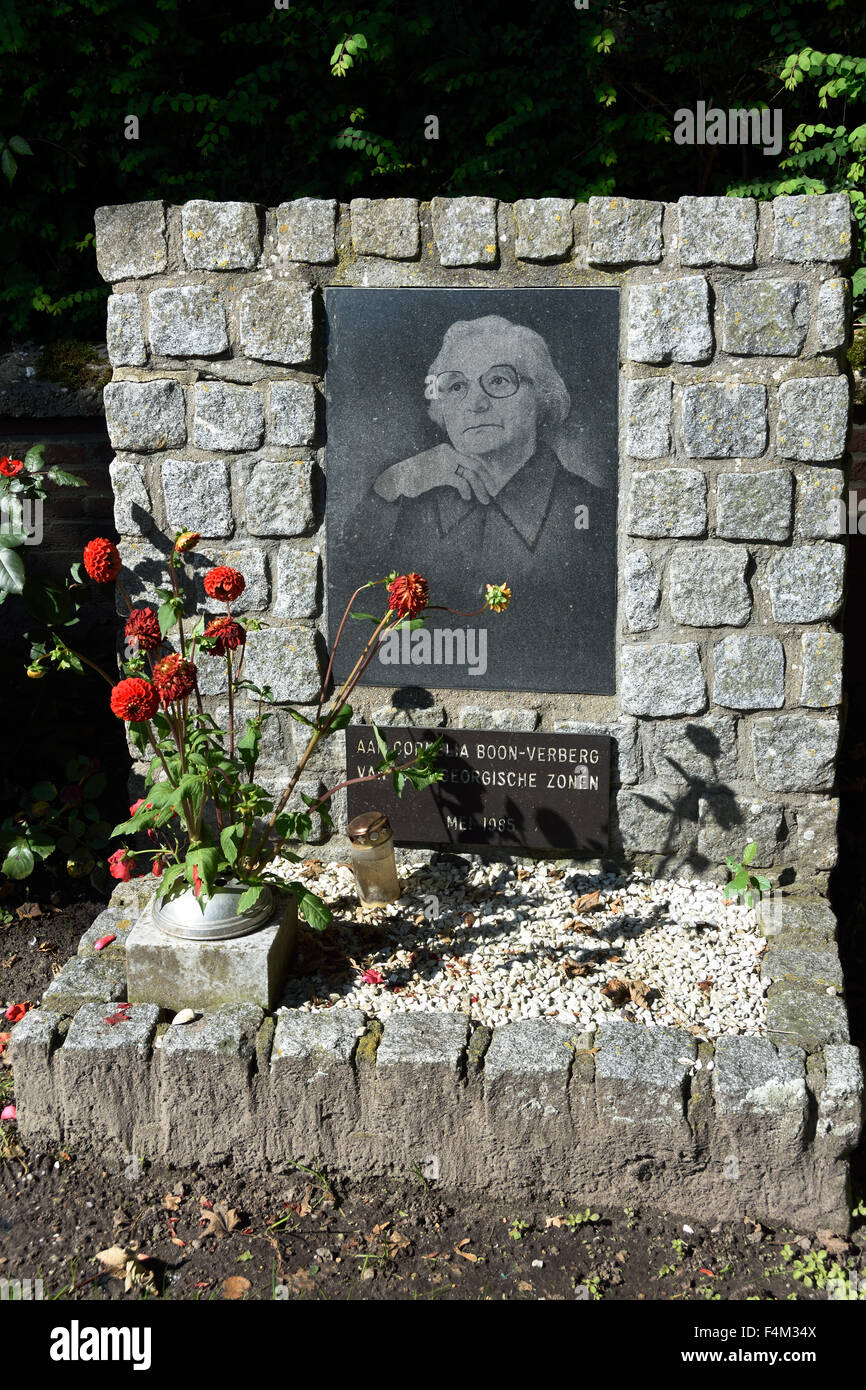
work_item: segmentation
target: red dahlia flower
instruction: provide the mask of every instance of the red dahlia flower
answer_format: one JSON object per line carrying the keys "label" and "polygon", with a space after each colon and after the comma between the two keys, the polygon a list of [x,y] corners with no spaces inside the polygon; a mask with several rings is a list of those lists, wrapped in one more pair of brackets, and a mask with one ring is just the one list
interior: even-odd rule
{"label": "red dahlia flower", "polygon": [[134,861],[125,847],[116,851],[108,858],[109,872],[111,877],[124,882],[131,880]]}
{"label": "red dahlia flower", "polygon": [[149,681],[139,677],[131,677],[120,681],[112,691],[110,699],[111,709],[116,716],[128,722],[138,722],[151,719],[158,709],[158,698],[157,691]]}
{"label": "red dahlia flower", "polygon": [[11,458],[7,456],[3,456],[0,460],[0,474],[10,478],[17,476],[23,469],[23,461]]}
{"label": "red dahlia flower", "polygon": [[234,650],[244,645],[246,638],[246,629],[230,617],[224,616],[214,620],[207,625],[203,634],[205,638],[214,640],[215,645],[205,649],[210,655],[219,656],[224,656],[228,650]]}
{"label": "red dahlia flower", "polygon": [[193,531],[186,531],[179,534],[175,542],[174,548],[177,553],[185,553],[193,549],[201,538],[201,534]]}
{"label": "red dahlia flower", "polygon": [[161,645],[162,637],[157,616],[151,607],[133,608],[126,622],[125,629],[126,638],[131,641],[135,641],[139,650],[147,652],[155,650]]}
{"label": "red dahlia flower", "polygon": [[88,543],[84,549],[83,560],[87,574],[98,583],[107,583],[115,581],[122,567],[121,557],[116,545],[106,538],[96,538]]}
{"label": "red dahlia flower", "polygon": [[242,574],[238,571],[227,566],[218,566],[207,572],[204,578],[204,587],[207,594],[213,599],[224,602],[230,602],[236,600],[245,589],[246,583]]}
{"label": "red dahlia flower", "polygon": [[428,606],[428,583],[422,576],[413,572],[406,575],[395,578],[388,587],[389,607],[402,618],[412,618]]}
{"label": "red dahlia flower", "polygon": [[153,682],[164,705],[182,699],[189,695],[195,688],[196,666],[175,652],[159,660],[154,669]]}

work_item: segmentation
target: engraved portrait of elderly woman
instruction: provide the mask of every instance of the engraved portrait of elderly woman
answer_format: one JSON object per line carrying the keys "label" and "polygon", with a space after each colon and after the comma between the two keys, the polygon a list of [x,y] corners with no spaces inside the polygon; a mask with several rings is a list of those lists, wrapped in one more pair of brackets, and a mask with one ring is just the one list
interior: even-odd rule
{"label": "engraved portrait of elderly woman", "polygon": [[[449,662],[449,670],[422,670],[423,661],[398,661],[396,645],[384,670],[369,675],[380,684],[597,692],[612,688],[615,578],[616,334],[609,335],[607,402],[588,391],[585,376],[594,348],[549,312],[590,291],[405,291],[410,300],[443,292],[455,308],[467,306],[435,333],[423,333],[430,353],[422,371],[406,372],[400,388],[415,395],[415,420],[421,397],[427,418],[425,447],[400,452],[378,467],[342,533],[342,541],[366,557],[382,556],[386,571],[412,568],[426,575],[434,602],[466,610],[481,607],[486,582],[509,583],[514,597],[505,615],[468,620],[434,612],[427,624],[478,627],[474,651],[485,645],[485,661]],[[547,335],[530,325],[532,316],[558,328]],[[535,294],[548,299],[534,316],[527,313]],[[509,312],[484,312],[495,294],[498,309],[507,298]],[[607,410],[607,421],[592,420],[588,412]],[[328,449],[329,506],[334,486]],[[556,361],[547,337],[558,339]]]}

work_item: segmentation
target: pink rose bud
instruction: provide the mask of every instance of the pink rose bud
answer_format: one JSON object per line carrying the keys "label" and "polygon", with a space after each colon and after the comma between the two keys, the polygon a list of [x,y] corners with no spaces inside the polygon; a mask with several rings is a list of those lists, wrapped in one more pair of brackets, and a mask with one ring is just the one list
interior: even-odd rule
{"label": "pink rose bud", "polygon": [[0,1113],[0,1120],[5,1121],[14,1121],[16,1118],[16,1108],[14,1104],[9,1104]]}

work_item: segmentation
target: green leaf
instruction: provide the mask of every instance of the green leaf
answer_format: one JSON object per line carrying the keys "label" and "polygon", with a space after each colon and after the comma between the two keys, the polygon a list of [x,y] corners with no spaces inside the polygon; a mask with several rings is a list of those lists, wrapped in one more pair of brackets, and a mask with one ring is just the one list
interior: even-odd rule
{"label": "green leaf", "polygon": [[238,913],[245,911],[255,905],[263,890],[263,885],[252,885],[247,888],[238,901],[237,908]]}
{"label": "green leaf", "polygon": [[3,861],[0,871],[9,878],[15,880],[21,880],[27,877],[32,873],[35,866],[35,858],[26,840],[22,838],[13,843]]}
{"label": "green leaf", "polygon": [[381,618],[371,614],[359,612],[350,612],[350,618],[358,620],[368,620],[378,624],[381,620]]}
{"label": "green leaf", "polygon": [[97,797],[104,790],[107,783],[107,779],[104,773],[99,772],[90,776],[84,784],[83,792],[86,798],[91,799]]}
{"label": "green leaf", "polygon": [[45,444],[38,444],[31,447],[26,454],[24,460],[24,464],[25,470],[32,473],[41,471],[44,466],[44,456]]}
{"label": "green leaf", "polygon": [[182,863],[171,865],[163,874],[160,880],[160,886],[159,890],[161,898],[166,899],[179,878],[185,875],[185,865]]}
{"label": "green leaf", "polygon": [[351,720],[353,712],[352,707],[346,704],[337,709],[335,713],[329,716],[326,722],[327,726],[325,731],[325,736],[329,736],[341,730],[347,726]]}
{"label": "green leaf", "polygon": [[31,830],[28,834],[28,844],[35,855],[44,860],[54,852],[56,846],[54,837],[47,830]]}
{"label": "green leaf", "polygon": [[85,481],[77,476],[57,467],[51,467],[46,474],[49,479],[59,486],[83,487],[88,485]]}
{"label": "green leaf", "polygon": [[315,728],[315,723],[293,708],[289,707],[286,712],[296,721],[308,727]]}
{"label": "green leaf", "polygon": [[333,915],[325,903],[314,893],[302,883],[295,881],[290,881],[288,887],[296,899],[299,911],[311,928],[317,931],[323,931],[333,919]]}
{"label": "green leaf", "polygon": [[25,532],[6,532],[0,533],[0,547],[5,547],[11,549],[15,549],[19,548],[25,544],[28,538]]}
{"label": "green leaf", "polygon": [[52,801],[57,795],[57,787],[52,781],[38,781],[30,788],[29,795],[33,801]]}
{"label": "green leaf", "polygon": [[234,866],[237,859],[239,846],[243,836],[245,828],[242,823],[237,823],[224,828],[220,835],[220,844],[224,855],[230,865]]}
{"label": "green leaf", "polygon": [[388,760],[389,753],[386,742],[378,727],[374,724],[372,724],[374,735],[382,758]]}
{"label": "green leaf", "polygon": [[20,555],[14,550],[6,548],[0,548],[0,592],[20,594],[24,586],[25,576],[24,566]]}
{"label": "green leaf", "polygon": [[744,851],[742,862],[744,865],[748,865],[754,857],[757,850],[757,846],[756,842],[750,842]]}
{"label": "green leaf", "polygon": [[158,618],[161,635],[164,638],[174,625],[177,620],[174,604],[167,602],[160,605],[158,612]]}
{"label": "green leaf", "polygon": [[197,868],[202,887],[199,896],[199,903],[203,907],[213,894],[215,879],[220,867],[220,856],[218,850],[212,846],[200,846],[188,852],[186,859],[186,875],[189,882],[194,886],[193,867]]}
{"label": "green leaf", "polygon": [[[0,153],[0,170],[11,184],[17,170],[17,162],[9,149],[4,147]],[[25,877],[26,873],[18,876]]]}
{"label": "green leaf", "polygon": [[19,135],[11,136],[8,143],[10,148],[18,155],[31,156],[33,152],[27,141]]}
{"label": "green leaf", "polygon": [[744,869],[737,873],[728,886],[736,892],[740,892],[747,888],[748,884],[748,875]]}

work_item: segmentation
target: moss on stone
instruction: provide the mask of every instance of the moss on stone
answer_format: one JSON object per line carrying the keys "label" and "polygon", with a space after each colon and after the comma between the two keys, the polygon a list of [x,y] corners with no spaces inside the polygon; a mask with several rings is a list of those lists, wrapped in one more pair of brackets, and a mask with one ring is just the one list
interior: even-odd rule
{"label": "moss on stone", "polygon": [[111,369],[99,359],[97,349],[91,344],[77,340],[63,340],[44,346],[36,370],[38,380],[55,382],[71,390],[100,389],[111,379]]}
{"label": "moss on stone", "polygon": [[267,1014],[258,1030],[255,1042],[255,1049],[257,1070],[261,1074],[266,1074],[269,1066],[276,1025],[275,1018]]}
{"label": "moss on stone", "polygon": [[481,1068],[484,1056],[492,1040],[492,1030],[484,1026],[477,1026],[472,1033],[467,1048],[467,1070],[471,1073],[477,1073]]}
{"label": "moss on stone", "polygon": [[848,361],[853,371],[860,372],[866,372],[866,326],[855,332],[852,344],[847,353]]}
{"label": "moss on stone", "polygon": [[355,1056],[356,1062],[375,1066],[377,1052],[384,1030],[382,1023],[377,1020],[370,1020],[364,1033],[358,1041]]}

